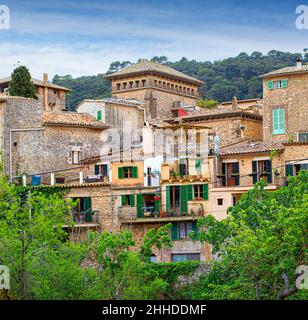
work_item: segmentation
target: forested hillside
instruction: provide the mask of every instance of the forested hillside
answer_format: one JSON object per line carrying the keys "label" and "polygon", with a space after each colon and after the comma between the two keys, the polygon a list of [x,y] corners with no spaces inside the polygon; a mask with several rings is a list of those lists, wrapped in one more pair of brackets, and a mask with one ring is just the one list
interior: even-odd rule
{"label": "forested hillside", "polygon": [[[254,52],[250,55],[244,52],[235,57],[228,58],[214,62],[190,60],[184,57],[180,60],[175,62],[168,61],[168,58],[164,56],[158,57],[153,57],[152,60],[161,63],[166,64],[186,74],[197,78],[206,82],[201,88],[201,94],[203,98],[214,99],[220,102],[230,100],[234,96],[243,99],[253,98],[262,96],[262,81],[257,77],[261,74],[287,66],[294,65],[297,57],[301,57],[301,53],[290,53],[273,50],[264,55],[259,52]],[[96,76],[85,76],[74,78],[69,75],[62,76],[56,75],[53,79],[53,83],[70,88],[72,91],[68,96],[68,107],[73,111],[77,104],[84,99],[91,99],[107,97],[111,95],[110,83],[104,79],[104,74],[99,74]],[[116,61],[111,64],[107,73],[112,73],[132,63],[129,61]],[[308,56],[306,56],[306,63],[308,60]]]}

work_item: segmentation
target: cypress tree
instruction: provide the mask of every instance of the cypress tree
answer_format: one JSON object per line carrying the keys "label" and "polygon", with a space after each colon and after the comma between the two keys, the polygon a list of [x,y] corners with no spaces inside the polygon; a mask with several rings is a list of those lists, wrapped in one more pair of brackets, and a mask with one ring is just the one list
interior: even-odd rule
{"label": "cypress tree", "polygon": [[35,87],[34,83],[32,81],[30,73],[28,69],[24,66],[18,66],[13,72],[11,76],[11,80],[10,84],[9,93],[12,96],[17,96],[29,98],[37,99]]}

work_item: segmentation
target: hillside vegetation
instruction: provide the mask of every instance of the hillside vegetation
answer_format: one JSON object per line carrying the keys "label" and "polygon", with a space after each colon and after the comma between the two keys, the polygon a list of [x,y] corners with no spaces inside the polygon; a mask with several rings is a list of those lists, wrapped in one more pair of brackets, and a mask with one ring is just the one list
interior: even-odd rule
{"label": "hillside vegetation", "polygon": [[[262,98],[262,81],[257,77],[264,73],[287,66],[295,65],[296,58],[301,57],[301,53],[292,53],[273,50],[264,55],[260,52],[253,52],[250,55],[244,52],[235,57],[228,58],[214,62],[190,60],[184,57],[178,61],[172,62],[165,56],[155,56],[151,60],[168,65],[181,72],[199,79],[205,82],[200,91],[202,98],[211,99],[221,102],[231,100],[234,95],[239,99]],[[70,110],[74,110],[77,105],[84,99],[92,99],[110,97],[111,93],[110,82],[104,79],[104,74],[99,74],[95,76],[85,76],[74,78],[70,75],[61,76],[56,74],[52,82],[69,88],[73,91],[68,95],[67,106]],[[107,73],[114,72],[132,63],[129,61],[116,61],[111,64]],[[307,55],[304,61],[308,61]]]}

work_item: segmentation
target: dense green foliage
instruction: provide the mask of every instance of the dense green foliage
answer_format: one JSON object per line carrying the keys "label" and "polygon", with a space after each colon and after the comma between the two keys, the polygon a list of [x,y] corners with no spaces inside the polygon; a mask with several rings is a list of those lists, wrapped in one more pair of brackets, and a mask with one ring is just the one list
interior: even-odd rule
{"label": "dense green foliage", "polygon": [[218,221],[212,216],[205,217],[201,223],[206,228],[207,232],[200,232],[200,240],[212,243],[215,252],[220,254],[220,260],[212,263],[212,269],[209,275],[205,277],[191,290],[192,298],[213,299],[295,299],[308,298],[306,290],[298,290],[296,269],[307,262],[306,234],[308,224],[307,220],[308,204],[308,171],[301,171],[297,177],[290,177],[289,185],[274,192],[265,191],[266,182],[262,181],[256,184],[255,188],[244,195],[236,206],[229,208],[229,217],[222,221]]}
{"label": "dense green foliage", "polygon": [[9,90],[9,94],[13,96],[17,96],[37,99],[35,87],[31,79],[31,76],[29,70],[24,66],[18,66],[13,72],[11,76],[11,78]]}
{"label": "dense green foliage", "polygon": [[[183,58],[175,62],[171,62],[164,56],[160,57],[156,56],[152,58],[152,61],[168,65],[186,74],[204,81],[205,83],[201,88],[201,97],[212,100],[216,100],[219,102],[230,101],[234,95],[239,99],[262,98],[262,80],[257,77],[264,73],[287,66],[295,65],[296,58],[302,55],[298,53],[290,53],[273,50],[264,55],[259,52],[254,52],[249,55],[243,52],[237,56],[213,62],[208,61],[202,62]],[[70,88],[72,91],[68,96],[68,106],[72,111],[82,99],[97,98],[102,98],[110,96],[111,92],[110,83],[103,78],[103,73],[96,76],[73,78],[69,75],[63,76],[56,75],[53,80],[54,83]],[[132,63],[128,61],[116,61],[111,64],[107,73],[115,72]]]}

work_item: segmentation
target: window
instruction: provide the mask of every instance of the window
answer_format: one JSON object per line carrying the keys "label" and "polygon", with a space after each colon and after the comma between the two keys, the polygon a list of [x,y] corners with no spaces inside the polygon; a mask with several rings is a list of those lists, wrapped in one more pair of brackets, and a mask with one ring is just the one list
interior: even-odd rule
{"label": "window", "polygon": [[101,175],[105,177],[106,176],[108,176],[108,166],[107,164],[103,164],[101,165],[95,165],[95,175]]}
{"label": "window", "polygon": [[183,177],[183,175],[188,175],[188,159],[180,159],[179,168],[180,173]]}
{"label": "window", "polygon": [[102,120],[102,112],[103,111],[99,110],[97,112],[97,120],[100,121]]}
{"label": "window", "polygon": [[171,234],[172,238],[172,240],[186,240],[191,239],[190,236],[191,232],[193,231],[195,234],[195,236],[198,232],[197,222],[195,221],[191,222],[182,222],[174,223],[172,226]]}
{"label": "window", "polygon": [[140,87],[139,86],[139,82],[140,82],[138,79],[136,82],[135,80],[136,88]]}
{"label": "window", "polygon": [[274,134],[284,134],[285,132],[285,111],[283,108],[279,108],[277,109],[273,109],[272,112],[273,133]]}
{"label": "window", "polygon": [[135,203],[134,204],[135,200],[135,196],[133,194],[130,194],[126,195],[122,195],[121,198],[121,202],[122,206],[129,206],[134,207]]}
{"label": "window", "polygon": [[272,81],[268,81],[268,89],[270,90],[283,88],[287,88],[287,79],[281,79],[283,80]]}
{"label": "window", "polygon": [[77,206],[72,209],[72,213],[74,222],[76,223],[89,222],[93,222],[92,200],[92,198],[90,197],[81,197],[79,198],[73,198],[73,201],[77,202]]}
{"label": "window", "polygon": [[237,162],[232,162],[230,163],[222,163],[222,176],[221,174],[222,182],[223,186],[237,186],[240,184],[239,181],[239,163]]}
{"label": "window", "polygon": [[222,206],[223,204],[223,198],[218,198],[217,200],[217,204],[218,206]]}
{"label": "window", "polygon": [[308,142],[308,132],[303,132],[305,133],[298,133],[298,141],[303,142]]}
{"label": "window", "polygon": [[191,260],[200,260],[200,253],[189,253],[185,254],[171,254],[171,258],[172,262],[177,262]]}
{"label": "window", "polygon": [[125,178],[138,178],[138,168],[134,166],[127,166],[125,167],[119,167],[118,170],[118,178],[122,179]]}
{"label": "window", "polygon": [[117,83],[117,90],[120,90],[121,88],[121,84],[119,83]]}
{"label": "window", "polygon": [[133,81],[130,81],[129,84],[129,88],[132,89],[133,87]]}
{"label": "window", "polygon": [[81,159],[81,151],[71,151],[71,163],[74,164],[79,164]]}
{"label": "window", "polygon": [[146,84],[146,80],[144,79],[140,81],[142,81],[142,85],[144,88]]}
{"label": "window", "polygon": [[[195,167],[196,173],[200,175],[202,171],[202,164],[200,159],[196,159],[195,162]],[[200,139],[200,136],[199,137]]]}
{"label": "window", "polygon": [[123,89],[126,89],[127,87],[127,83],[125,81],[123,84]]}
{"label": "window", "polygon": [[308,170],[308,163],[303,163],[299,164],[287,164],[285,169],[286,175],[287,176],[296,176],[299,172],[301,170]]}
{"label": "window", "polygon": [[271,183],[272,183],[272,165],[270,160],[261,160],[257,161],[252,161],[252,170],[253,182],[254,184],[259,181],[262,177],[266,182]]}

